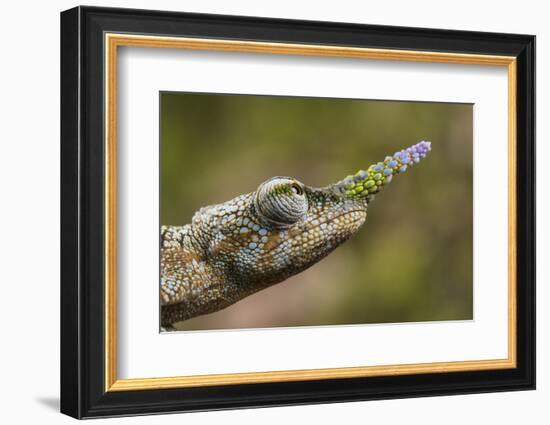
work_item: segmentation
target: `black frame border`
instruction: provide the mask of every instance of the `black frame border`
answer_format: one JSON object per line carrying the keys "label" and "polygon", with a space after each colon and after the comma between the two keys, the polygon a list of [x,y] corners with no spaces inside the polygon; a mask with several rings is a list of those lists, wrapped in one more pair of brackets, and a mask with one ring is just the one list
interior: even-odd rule
{"label": "black frame border", "polygon": [[[83,418],[321,403],[535,389],[535,36],[526,35],[351,24],[127,9],[86,7],[80,6],[61,13],[61,412],[76,418]],[[306,44],[514,56],[517,62],[517,368],[511,369],[471,372],[433,373],[412,375],[235,385],[207,387],[110,392],[104,390],[104,224],[104,47],[104,32],[110,32]]]}

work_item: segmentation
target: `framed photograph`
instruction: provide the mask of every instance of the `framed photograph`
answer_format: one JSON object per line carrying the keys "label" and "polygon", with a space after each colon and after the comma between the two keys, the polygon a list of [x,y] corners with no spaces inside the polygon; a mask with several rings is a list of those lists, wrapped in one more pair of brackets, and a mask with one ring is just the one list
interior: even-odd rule
{"label": "framed photograph", "polygon": [[535,389],[535,269],[534,36],[90,7],[78,7],[61,13],[61,222],[61,412],[79,418]]}

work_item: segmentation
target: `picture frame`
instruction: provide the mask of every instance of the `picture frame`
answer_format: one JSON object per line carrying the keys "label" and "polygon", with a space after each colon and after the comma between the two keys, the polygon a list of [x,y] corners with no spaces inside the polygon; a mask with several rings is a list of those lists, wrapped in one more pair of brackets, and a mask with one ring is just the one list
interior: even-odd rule
{"label": "picture frame", "polygon": [[[76,418],[83,418],[287,405],[535,389],[535,36],[527,35],[411,28],[138,10],[82,7],[61,12],[61,412]],[[122,47],[224,52],[230,55],[256,54],[277,56],[389,61],[399,64],[453,64],[498,67],[506,72],[507,90],[507,181],[498,183],[507,193],[507,207],[496,214],[507,217],[507,263],[501,265],[507,272],[506,320],[507,356],[497,359],[467,360],[362,366],[265,370],[255,372],[160,376],[121,379],[117,373],[121,360],[117,355],[117,343],[121,338],[117,320],[117,259],[122,256],[117,247],[117,222],[122,219],[117,208],[121,187],[117,186],[117,165],[121,159],[117,150],[117,123],[122,114],[116,96],[122,74],[116,56]],[[488,259],[492,252],[482,252]]]}

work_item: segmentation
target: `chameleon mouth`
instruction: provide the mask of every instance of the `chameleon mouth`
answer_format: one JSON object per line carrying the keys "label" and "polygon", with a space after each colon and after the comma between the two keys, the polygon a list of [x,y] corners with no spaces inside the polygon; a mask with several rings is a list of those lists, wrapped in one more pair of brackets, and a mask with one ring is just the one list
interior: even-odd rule
{"label": "chameleon mouth", "polygon": [[281,245],[286,242],[295,239],[298,234],[302,234],[310,231],[317,228],[321,228],[321,226],[330,224],[337,220],[354,213],[362,213],[358,217],[352,220],[347,223],[349,229],[359,222],[363,222],[366,216],[366,211],[363,209],[357,208],[339,214],[329,219],[322,223],[316,224],[309,227],[304,228],[296,235],[291,235],[286,239],[280,240],[269,249],[264,252],[269,253],[277,249]]}
{"label": "chameleon mouth", "polygon": [[[359,221],[364,218],[365,218],[367,212],[363,209],[354,209],[342,213],[335,216],[325,222],[326,224],[331,223],[335,221],[337,219],[339,219],[346,216],[351,215],[354,213],[362,213],[361,216],[356,219],[355,219],[351,222]],[[317,226],[312,226],[314,227],[318,227],[321,225],[315,225]]]}
{"label": "chameleon mouth", "polygon": [[345,212],[327,221],[327,223],[331,223],[337,219],[351,215],[355,213],[361,213],[355,218],[354,218],[347,223],[348,227],[350,227],[354,225],[359,222],[362,224],[364,221],[366,217],[366,211],[363,209],[355,209],[347,212]]}

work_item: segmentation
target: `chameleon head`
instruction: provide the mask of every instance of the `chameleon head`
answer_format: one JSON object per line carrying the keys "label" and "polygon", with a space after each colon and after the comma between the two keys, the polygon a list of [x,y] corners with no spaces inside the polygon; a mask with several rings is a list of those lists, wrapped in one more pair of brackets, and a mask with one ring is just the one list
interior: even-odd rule
{"label": "chameleon head", "polygon": [[255,220],[259,222],[263,245],[257,252],[257,256],[248,257],[254,259],[253,270],[264,272],[264,278],[268,280],[287,277],[303,270],[321,259],[354,234],[362,225],[366,217],[366,203],[364,199],[354,199],[331,187],[317,189],[310,187],[291,177],[274,177],[262,183],[253,194],[253,207]]}
{"label": "chameleon head", "polygon": [[[257,287],[276,283],[313,265],[355,234],[366,220],[367,206],[382,188],[390,183],[394,175],[401,173],[425,156],[430,149],[429,141],[420,143],[395,154],[330,186],[319,188],[310,187],[291,177],[273,177],[260,184],[256,191],[236,198],[208,210],[208,222],[217,229],[215,240],[210,240],[208,257],[215,263],[218,257],[220,264],[230,264],[232,269],[225,271],[234,278],[237,285],[245,284]],[[202,223],[206,217],[201,215]]]}

